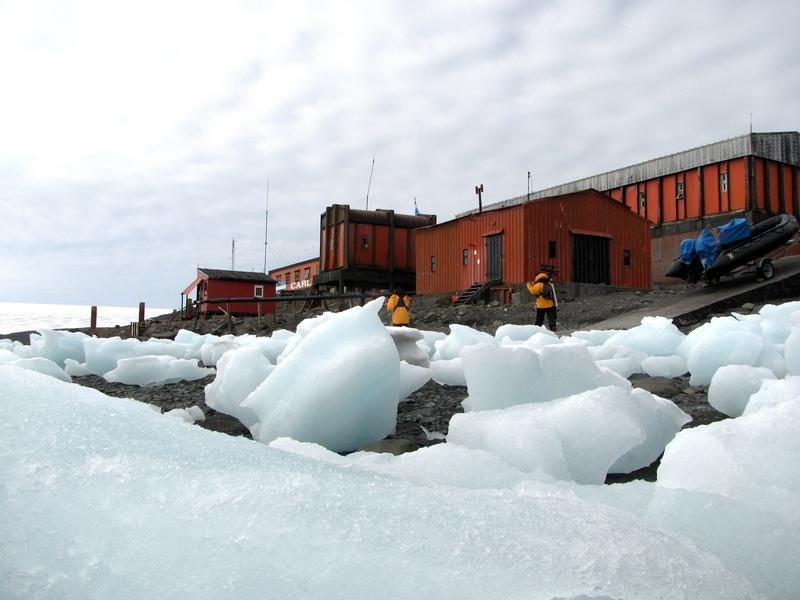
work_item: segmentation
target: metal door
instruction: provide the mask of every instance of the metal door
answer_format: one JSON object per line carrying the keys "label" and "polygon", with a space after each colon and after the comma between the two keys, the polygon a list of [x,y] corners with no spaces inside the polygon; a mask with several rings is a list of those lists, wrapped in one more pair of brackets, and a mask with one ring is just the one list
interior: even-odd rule
{"label": "metal door", "polygon": [[502,234],[491,235],[486,237],[486,273],[487,281],[503,281],[502,237]]}
{"label": "metal door", "polygon": [[610,270],[609,261],[609,239],[604,237],[573,234],[573,280],[579,283],[610,284],[609,274]]}

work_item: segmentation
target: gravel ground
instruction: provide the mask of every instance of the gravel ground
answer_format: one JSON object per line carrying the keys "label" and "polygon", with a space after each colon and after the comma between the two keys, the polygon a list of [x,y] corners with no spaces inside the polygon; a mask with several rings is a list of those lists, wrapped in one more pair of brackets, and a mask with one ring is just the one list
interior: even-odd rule
{"label": "gravel ground", "polygon": [[[453,414],[462,411],[461,402],[467,397],[467,388],[459,386],[445,386],[431,381],[399,404],[396,431],[391,437],[368,448],[377,451],[400,453],[441,442]],[[580,329],[591,329],[592,324],[629,311],[651,307],[654,311],[682,299],[683,290],[633,291],[590,286],[577,290],[559,290],[558,334],[565,335]],[[140,332],[140,338],[173,338],[181,328],[201,333],[270,335],[277,329],[295,330],[299,322],[328,310],[342,310],[351,306],[351,301],[331,302],[322,306],[300,308],[300,304],[280,303],[275,316],[229,318],[223,315],[214,315],[207,318],[184,319],[177,313],[167,314],[150,320]],[[532,324],[534,314],[529,295],[515,295],[511,305],[496,303],[452,307],[449,301],[427,297],[417,298],[412,308],[412,326],[426,330],[448,332],[450,324],[463,324],[492,334],[502,324]],[[74,383],[97,389],[110,396],[131,398],[158,406],[162,412],[199,405],[207,417],[198,426],[232,435],[250,437],[249,431],[235,419],[205,406],[204,387],[214,379],[213,375],[197,381],[147,387],[110,383],[97,376],[75,377]],[[689,386],[688,376],[671,379],[632,376],[631,383],[674,402],[693,419],[687,428],[727,418],[708,405],[706,388]],[[85,332],[101,337],[130,337],[126,325]],[[654,479],[657,463],[648,468],[630,475],[609,477],[609,482],[624,481],[636,478]],[[3,336],[28,343],[30,331]],[[389,316],[385,310],[380,313],[384,323],[389,324]]]}
{"label": "gravel ground", "polygon": [[[441,434],[446,434],[451,415],[462,411],[461,402],[467,397],[467,388],[459,386],[446,386],[430,381],[399,405],[396,433],[368,449],[398,453],[441,442]],[[206,407],[203,388],[214,379],[213,375],[201,380],[143,388],[107,382],[99,376],[74,377],[74,383],[97,389],[111,396],[132,398],[158,406],[164,412],[177,408],[200,406],[207,418],[197,423],[202,427],[232,435],[250,437],[249,431],[235,419]],[[655,308],[674,302],[680,292],[624,292],[562,299],[559,311],[559,334],[565,334],[577,329],[588,329],[591,324],[627,310],[651,306]],[[448,331],[448,324],[459,323],[492,333],[504,323],[528,324],[532,322],[533,314],[531,304],[500,305],[496,304],[456,307],[419,304],[413,310],[414,320],[413,325],[421,329]],[[150,322],[144,337],[172,337],[182,328],[204,332],[269,335],[276,329],[294,329],[299,321],[323,310],[319,309],[302,313],[284,304],[278,315],[258,321],[256,317],[240,318],[230,322],[224,317],[184,321],[177,315],[166,315]],[[726,418],[707,403],[706,388],[689,386],[688,376],[672,379],[635,376],[630,379],[634,386],[641,387],[673,401],[693,419],[688,428]],[[609,476],[608,483],[640,478],[653,480],[657,463],[646,469],[626,476]],[[126,334],[121,328],[110,328],[94,333],[102,337]],[[388,324],[388,314],[383,314],[384,321]]]}

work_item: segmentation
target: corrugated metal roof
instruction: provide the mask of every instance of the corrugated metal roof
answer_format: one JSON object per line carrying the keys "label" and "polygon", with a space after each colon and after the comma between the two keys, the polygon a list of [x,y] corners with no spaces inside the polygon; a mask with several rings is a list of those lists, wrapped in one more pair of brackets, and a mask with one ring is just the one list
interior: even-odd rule
{"label": "corrugated metal roof", "polygon": [[[389,225],[390,219],[390,215],[389,211],[378,209],[374,211],[363,210],[350,208],[349,215],[349,219],[351,223],[359,223],[375,225]],[[393,213],[393,219],[394,225],[398,227],[413,228],[430,225],[435,223],[435,215],[412,215],[397,213]]]}
{"label": "corrugated metal roof", "polygon": [[210,279],[243,281],[261,283],[275,283],[275,280],[268,275],[263,273],[257,272],[238,271],[202,268],[198,268],[198,274],[203,273]]}
{"label": "corrugated metal roof", "polygon": [[[706,165],[751,155],[776,161],[800,166],[800,132],[771,132],[769,133],[752,133],[661,157],[589,177],[484,206],[483,211],[517,205],[532,200],[561,195],[589,189],[604,191],[630,184],[660,177]],[[455,215],[459,217],[477,213],[476,209]]]}

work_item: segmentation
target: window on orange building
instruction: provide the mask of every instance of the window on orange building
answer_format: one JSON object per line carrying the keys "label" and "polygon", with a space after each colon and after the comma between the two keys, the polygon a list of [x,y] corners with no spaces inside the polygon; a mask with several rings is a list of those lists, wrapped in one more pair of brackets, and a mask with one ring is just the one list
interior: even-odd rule
{"label": "window on orange building", "polygon": [[720,173],[720,191],[723,192],[727,192],[728,190],[728,174],[726,173]]}
{"label": "window on orange building", "polygon": [[468,249],[463,249],[462,252],[462,265],[464,266],[468,266],[469,264],[469,253]]}
{"label": "window on orange building", "polygon": [[556,258],[556,248],[557,248],[555,240],[550,240],[548,243],[548,256],[551,260]]}
{"label": "window on orange building", "polygon": [[681,200],[685,198],[685,191],[684,184],[683,182],[679,182],[678,181],[677,186],[676,198]]}
{"label": "window on orange building", "polygon": [[631,254],[629,249],[624,249],[623,252],[623,265],[626,266],[630,266],[631,262]]}
{"label": "window on orange building", "polygon": [[437,256],[433,255],[430,258],[430,270],[432,273],[437,271],[436,270],[436,257]]}

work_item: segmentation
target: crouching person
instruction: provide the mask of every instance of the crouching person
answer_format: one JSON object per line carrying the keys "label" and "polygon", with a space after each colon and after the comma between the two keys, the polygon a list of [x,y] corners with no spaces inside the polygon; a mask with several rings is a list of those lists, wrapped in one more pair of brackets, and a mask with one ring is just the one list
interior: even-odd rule
{"label": "crouching person", "polygon": [[398,326],[408,326],[410,323],[410,306],[413,299],[401,290],[392,293],[387,302],[386,307],[391,314],[391,320],[393,325]]}

